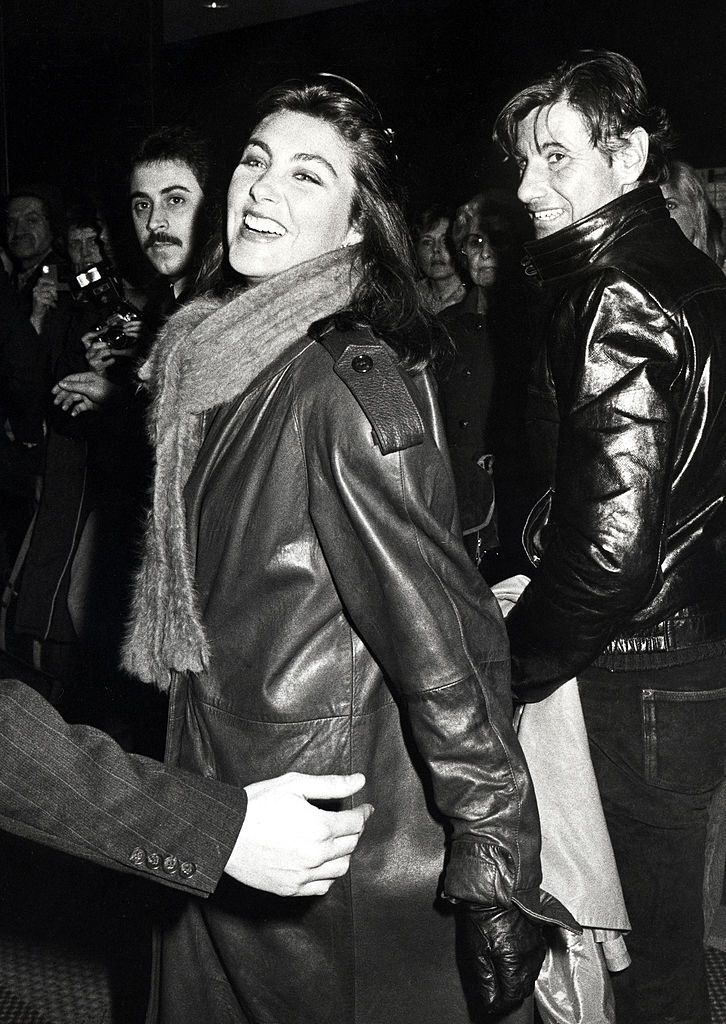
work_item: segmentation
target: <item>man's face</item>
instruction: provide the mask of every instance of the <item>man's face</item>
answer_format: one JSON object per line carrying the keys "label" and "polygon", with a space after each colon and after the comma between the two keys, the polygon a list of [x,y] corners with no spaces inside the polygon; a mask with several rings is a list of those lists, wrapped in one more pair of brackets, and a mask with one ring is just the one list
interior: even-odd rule
{"label": "man's face", "polygon": [[29,195],[28,197],[17,197],[10,200],[7,212],[7,234],[9,251],[26,269],[33,266],[51,249],[52,239],[52,230],[42,200]]}
{"label": "man's face", "polygon": [[534,225],[537,239],[548,236],[572,224],[620,196],[624,189],[616,165],[608,153],[604,153],[592,145],[587,127],[579,112],[565,100],[535,109],[520,122],[517,132],[517,146],[520,181],[518,197],[526,206]]}
{"label": "man's face", "polygon": [[132,219],[140,245],[157,272],[176,281],[187,272],[194,252],[196,228],[204,198],[201,188],[191,168],[181,161],[162,161],[136,165],[130,179]]}

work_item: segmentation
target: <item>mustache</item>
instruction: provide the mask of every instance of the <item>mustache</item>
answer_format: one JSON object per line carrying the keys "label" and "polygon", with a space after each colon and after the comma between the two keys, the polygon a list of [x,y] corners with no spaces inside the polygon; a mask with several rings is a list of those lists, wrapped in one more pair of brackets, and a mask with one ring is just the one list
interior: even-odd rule
{"label": "mustache", "polygon": [[182,247],[182,243],[180,239],[162,232],[151,234],[144,244],[144,249],[148,249],[157,243],[172,244]]}

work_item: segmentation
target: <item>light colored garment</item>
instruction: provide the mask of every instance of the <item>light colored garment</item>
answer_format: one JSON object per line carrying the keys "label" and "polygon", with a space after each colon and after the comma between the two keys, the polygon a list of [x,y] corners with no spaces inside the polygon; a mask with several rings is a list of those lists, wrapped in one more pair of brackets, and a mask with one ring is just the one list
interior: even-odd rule
{"label": "light colored garment", "polygon": [[[546,1024],[610,1024],[615,1021],[613,999],[607,971],[622,971],[630,962],[623,936],[630,926],[592,764],[577,683],[572,678],[541,701],[525,705],[518,714],[518,735],[533,781],[541,819],[543,888],[559,899],[583,928],[582,937],[557,929],[537,984],[536,999],[539,1012]],[[495,585],[492,589],[506,617],[529,581],[526,576],[518,575]]]}

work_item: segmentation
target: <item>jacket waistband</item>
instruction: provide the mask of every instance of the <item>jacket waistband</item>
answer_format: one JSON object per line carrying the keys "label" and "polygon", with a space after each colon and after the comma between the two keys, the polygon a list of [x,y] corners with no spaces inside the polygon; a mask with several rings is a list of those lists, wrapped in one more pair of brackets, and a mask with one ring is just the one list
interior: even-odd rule
{"label": "jacket waistband", "polygon": [[[668,618],[636,633],[617,637],[611,640],[597,660],[598,665],[611,668],[625,667],[634,656],[637,661],[644,656],[667,656],[669,652],[686,654],[689,648],[700,648],[718,646],[720,641],[726,641],[726,608],[703,608],[694,607],[681,609]],[[694,649],[694,660],[698,660],[699,656]]]}

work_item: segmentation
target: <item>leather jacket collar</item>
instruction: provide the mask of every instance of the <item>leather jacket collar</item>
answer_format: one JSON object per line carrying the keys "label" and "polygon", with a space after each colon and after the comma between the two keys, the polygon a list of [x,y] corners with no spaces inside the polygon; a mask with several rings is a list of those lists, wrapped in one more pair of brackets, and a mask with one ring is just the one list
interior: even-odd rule
{"label": "leather jacket collar", "polygon": [[670,218],[660,188],[656,184],[646,183],[621,196],[571,225],[545,238],[525,243],[526,256],[523,263],[527,276],[536,276],[542,283],[568,276],[595,262],[603,251],[619,238],[637,226]]}

